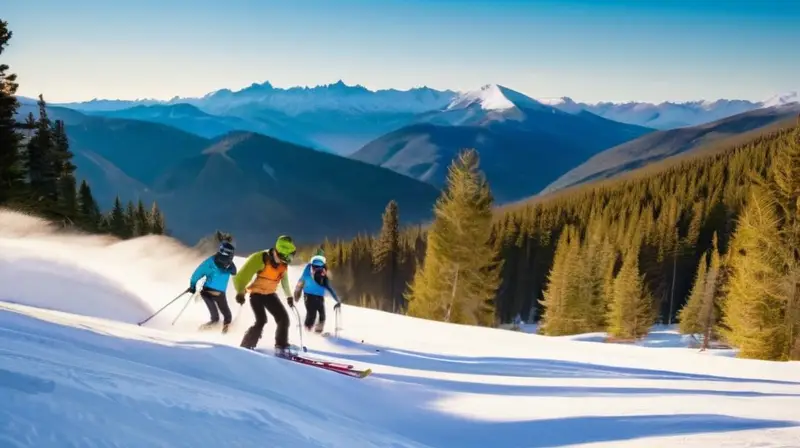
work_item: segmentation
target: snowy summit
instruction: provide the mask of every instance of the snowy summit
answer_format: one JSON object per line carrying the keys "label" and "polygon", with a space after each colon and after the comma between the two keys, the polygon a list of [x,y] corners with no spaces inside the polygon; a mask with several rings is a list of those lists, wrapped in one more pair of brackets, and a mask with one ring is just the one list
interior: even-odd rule
{"label": "snowy summit", "polygon": [[793,91],[782,94],[776,95],[770,98],[762,103],[762,107],[767,107],[782,106],[787,104],[796,103],[800,103],[800,92],[796,91]]}
{"label": "snowy summit", "polygon": [[495,84],[483,85],[479,90],[465,92],[460,94],[448,105],[446,110],[464,109],[474,105],[478,106],[484,110],[502,111],[515,108],[534,109],[543,109],[548,107],[529,97],[506,87]]}

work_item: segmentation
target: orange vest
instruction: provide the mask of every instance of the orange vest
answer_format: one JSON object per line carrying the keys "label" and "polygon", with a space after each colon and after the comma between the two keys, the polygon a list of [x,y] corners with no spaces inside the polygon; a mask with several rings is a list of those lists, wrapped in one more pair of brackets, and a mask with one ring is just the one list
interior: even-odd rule
{"label": "orange vest", "polygon": [[287,271],[287,265],[281,263],[276,267],[272,264],[271,260],[267,260],[268,254],[265,253],[264,259],[265,263],[265,268],[257,273],[255,278],[247,288],[247,291],[251,293],[263,294],[265,295],[275,293],[281,280]]}

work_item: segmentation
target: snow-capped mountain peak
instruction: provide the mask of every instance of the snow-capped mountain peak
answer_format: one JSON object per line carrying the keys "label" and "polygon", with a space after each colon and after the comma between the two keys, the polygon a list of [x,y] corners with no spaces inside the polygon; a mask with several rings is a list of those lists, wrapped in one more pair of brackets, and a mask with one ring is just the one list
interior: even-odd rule
{"label": "snow-capped mountain peak", "polygon": [[792,91],[781,94],[776,95],[768,99],[762,103],[762,107],[769,107],[780,106],[792,103],[800,103],[800,92],[796,91]]}
{"label": "snow-capped mountain peak", "polygon": [[585,109],[583,105],[575,101],[569,97],[557,97],[553,98],[537,98],[536,100],[542,104],[553,107],[565,112],[573,114],[577,114]]}
{"label": "snow-capped mountain peak", "polygon": [[454,98],[452,102],[447,106],[446,110],[464,109],[474,105],[479,106],[482,110],[501,111],[515,108],[536,109],[550,108],[549,107],[525,95],[500,85],[494,84],[488,84],[483,86],[478,90],[465,92],[460,94]]}

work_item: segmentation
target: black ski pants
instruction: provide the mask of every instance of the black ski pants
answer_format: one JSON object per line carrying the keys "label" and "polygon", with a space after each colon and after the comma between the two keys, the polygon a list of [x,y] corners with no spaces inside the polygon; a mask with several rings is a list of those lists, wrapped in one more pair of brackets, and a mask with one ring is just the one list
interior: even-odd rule
{"label": "black ski pants", "polygon": [[262,335],[263,329],[267,322],[267,311],[274,317],[277,327],[275,334],[275,346],[282,348],[288,347],[288,332],[290,320],[287,312],[276,293],[266,294],[251,293],[250,296],[250,304],[254,313],[255,321],[245,334],[241,346],[254,349]]}
{"label": "black ski pants", "polygon": [[304,324],[306,328],[311,328],[314,324],[318,313],[319,316],[320,327],[322,327],[326,320],[326,314],[324,304],[324,297],[322,296],[311,294],[305,294],[305,299],[306,315]]}
{"label": "black ski pants", "polygon": [[207,307],[210,314],[210,321],[215,323],[219,321],[219,312],[221,312],[223,317],[223,324],[231,324],[232,316],[227,300],[225,292],[208,289],[203,288],[200,292],[200,295]]}

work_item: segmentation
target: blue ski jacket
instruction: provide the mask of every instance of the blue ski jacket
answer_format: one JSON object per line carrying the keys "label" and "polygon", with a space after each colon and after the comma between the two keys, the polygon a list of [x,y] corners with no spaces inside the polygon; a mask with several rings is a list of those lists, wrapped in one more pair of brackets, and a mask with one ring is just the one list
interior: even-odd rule
{"label": "blue ski jacket", "polygon": [[323,277],[323,284],[319,284],[314,278],[311,268],[311,264],[309,262],[305,267],[298,282],[298,287],[302,281],[302,289],[303,293],[324,297],[326,291],[330,292],[332,297],[339,303],[341,302],[334,290],[329,284],[327,277]]}
{"label": "blue ski jacket", "polygon": [[236,275],[237,271],[236,265],[232,262],[226,267],[219,264],[215,261],[215,256],[211,256],[201,263],[196,269],[192,275],[190,281],[190,286],[195,286],[200,279],[205,278],[204,288],[224,292],[227,290],[228,282],[232,275]]}

